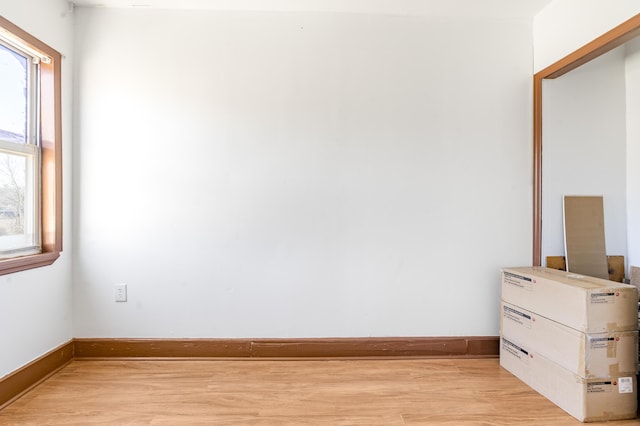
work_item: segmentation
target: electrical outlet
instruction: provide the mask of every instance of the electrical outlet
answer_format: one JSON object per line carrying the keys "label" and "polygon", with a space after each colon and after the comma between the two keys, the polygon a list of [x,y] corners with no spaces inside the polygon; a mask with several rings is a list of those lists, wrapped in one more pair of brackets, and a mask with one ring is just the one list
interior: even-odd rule
{"label": "electrical outlet", "polygon": [[126,302],[127,300],[127,288],[126,284],[119,284],[115,285],[115,301],[118,302]]}

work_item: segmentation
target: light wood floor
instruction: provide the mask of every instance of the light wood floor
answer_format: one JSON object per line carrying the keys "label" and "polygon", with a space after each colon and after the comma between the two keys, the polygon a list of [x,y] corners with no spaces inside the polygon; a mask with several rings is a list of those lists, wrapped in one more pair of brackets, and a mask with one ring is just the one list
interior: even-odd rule
{"label": "light wood floor", "polygon": [[[525,425],[548,426],[581,424],[499,367],[497,359],[478,360],[414,360],[254,361],[191,361],[178,360],[156,361],[74,361],[42,384],[0,412],[0,425],[344,425]],[[609,422],[607,425],[640,425],[640,420]]]}

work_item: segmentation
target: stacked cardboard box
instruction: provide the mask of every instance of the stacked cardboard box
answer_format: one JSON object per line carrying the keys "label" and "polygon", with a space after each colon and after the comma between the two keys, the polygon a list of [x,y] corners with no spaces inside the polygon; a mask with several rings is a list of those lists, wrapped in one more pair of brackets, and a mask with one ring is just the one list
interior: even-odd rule
{"label": "stacked cardboard box", "polygon": [[[640,289],[640,267],[634,266],[630,266],[630,278],[629,283],[639,289]],[[638,306],[638,327],[640,330],[640,300]],[[640,408],[640,390],[638,393],[638,404]],[[637,380],[640,380],[640,371],[637,375]],[[638,361],[640,365],[640,355]]]}
{"label": "stacked cardboard box", "polygon": [[638,364],[638,292],[635,287],[606,280],[539,267],[505,268],[502,273],[501,332],[500,364],[506,369],[580,421],[588,422],[635,418],[637,406],[637,390],[636,375]]}

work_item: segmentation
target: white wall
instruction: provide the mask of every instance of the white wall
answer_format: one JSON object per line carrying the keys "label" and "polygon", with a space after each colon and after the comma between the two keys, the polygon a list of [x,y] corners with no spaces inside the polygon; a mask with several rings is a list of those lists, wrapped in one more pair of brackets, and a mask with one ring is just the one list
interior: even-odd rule
{"label": "white wall", "polygon": [[564,242],[562,199],[563,195],[604,195],[605,231],[607,254],[627,256],[626,178],[626,107],[624,47],[621,47],[556,79],[543,81],[543,128],[544,142],[542,171],[543,183],[543,263],[546,256],[565,255]]}
{"label": "white wall", "polygon": [[636,1],[622,0],[554,0],[534,17],[534,70],[537,72],[559,60],[639,13],[640,13],[640,2]]}
{"label": "white wall", "polygon": [[640,123],[638,119],[640,115],[640,37],[626,44],[626,89],[627,149],[626,163],[627,169],[627,211],[628,241],[628,260],[627,265],[640,266],[640,222],[637,218],[640,218]]}
{"label": "white wall", "polygon": [[[74,329],[76,337],[264,337],[493,335],[498,334],[499,268],[531,262],[531,21],[514,19],[492,20],[416,18],[322,13],[200,12],[100,9],[76,10],[76,133],[78,141],[75,159]],[[115,304],[113,285],[122,282],[129,285],[129,302]]]}
{"label": "white wall", "polygon": [[59,260],[51,266],[0,277],[0,347],[0,378],[72,338],[71,245],[71,135],[71,108],[73,53],[73,18],[68,9],[67,2],[62,0],[0,0],[0,15],[37,37],[63,54],[63,116],[64,208],[64,251]]}

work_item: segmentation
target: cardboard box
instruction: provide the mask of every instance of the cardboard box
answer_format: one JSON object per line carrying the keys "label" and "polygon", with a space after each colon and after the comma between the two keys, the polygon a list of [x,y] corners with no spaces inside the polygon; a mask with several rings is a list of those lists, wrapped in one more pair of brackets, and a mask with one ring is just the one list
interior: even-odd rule
{"label": "cardboard box", "polygon": [[502,272],[502,300],[585,333],[600,333],[616,331],[632,331],[638,329],[638,290],[633,286],[596,278],[540,267],[520,267],[518,268],[505,268]]}
{"label": "cardboard box", "polygon": [[618,377],[612,378],[582,378],[534,351],[518,343],[506,336],[502,336],[500,348],[500,365],[504,368],[578,420],[585,422],[631,419],[636,417],[637,401],[637,391],[636,372],[620,372]]}
{"label": "cardboard box", "polygon": [[579,376],[586,378],[605,378],[618,377],[620,372],[636,371],[638,358],[638,331],[620,331],[586,334],[514,305],[503,301],[501,305],[501,334],[527,345],[531,349]]}

